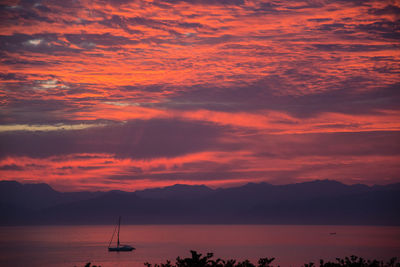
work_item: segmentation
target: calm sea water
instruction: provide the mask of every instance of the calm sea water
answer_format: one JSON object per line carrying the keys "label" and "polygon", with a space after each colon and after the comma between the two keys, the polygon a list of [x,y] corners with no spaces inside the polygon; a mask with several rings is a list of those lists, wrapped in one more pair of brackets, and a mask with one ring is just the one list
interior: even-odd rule
{"label": "calm sea water", "polygon": [[144,266],[143,262],[157,263],[164,262],[168,259],[174,261],[177,256],[190,256],[189,250],[196,250],[201,253],[213,252],[215,256],[225,259],[233,258],[238,260],[251,259],[254,263],[261,257],[276,257],[275,263],[284,266],[300,266],[311,261],[318,263],[320,258],[328,260],[333,260],[337,257],[349,256],[353,254],[367,258],[374,258],[385,260],[395,256],[400,256],[400,227],[339,226],[287,226],[243,225],[123,225],[121,229],[121,242],[132,245],[137,249],[132,252],[107,252],[107,246],[115,226],[56,226],[0,227],[0,266],[83,266],[88,262],[105,267],[110,266]]}

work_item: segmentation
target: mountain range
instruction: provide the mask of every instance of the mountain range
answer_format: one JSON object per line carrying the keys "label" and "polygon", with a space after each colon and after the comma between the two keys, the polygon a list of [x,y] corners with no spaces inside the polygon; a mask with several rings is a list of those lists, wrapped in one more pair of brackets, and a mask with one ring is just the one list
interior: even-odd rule
{"label": "mountain range", "polygon": [[331,180],[317,180],[309,182],[283,185],[274,185],[266,183],[251,183],[237,187],[212,189],[203,185],[177,185],[131,192],[118,191],[100,192],[60,192],[53,190],[48,184],[22,184],[15,181],[0,181],[0,225],[88,224],[113,224],[118,216],[123,216],[124,223],[129,224],[301,224],[384,225],[400,225],[400,184],[368,186],[360,184],[347,185]]}

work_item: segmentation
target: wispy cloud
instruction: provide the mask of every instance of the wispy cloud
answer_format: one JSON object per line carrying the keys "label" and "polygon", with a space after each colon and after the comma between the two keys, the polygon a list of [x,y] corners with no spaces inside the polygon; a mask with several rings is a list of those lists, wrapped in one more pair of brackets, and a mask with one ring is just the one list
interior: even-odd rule
{"label": "wispy cloud", "polygon": [[89,123],[82,124],[84,123],[78,124],[69,124],[59,123],[53,125],[49,124],[45,125],[43,124],[35,124],[31,125],[27,124],[18,124],[0,125],[0,132],[8,132],[23,131],[34,132],[41,131],[39,132],[56,131],[60,131],[79,130],[86,129],[94,127],[101,127],[107,125],[105,124],[87,124]]}

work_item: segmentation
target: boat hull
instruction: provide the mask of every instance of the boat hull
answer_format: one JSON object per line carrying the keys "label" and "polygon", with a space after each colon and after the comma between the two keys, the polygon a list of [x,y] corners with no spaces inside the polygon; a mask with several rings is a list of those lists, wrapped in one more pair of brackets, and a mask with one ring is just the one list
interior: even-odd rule
{"label": "boat hull", "polygon": [[118,247],[110,247],[107,249],[111,252],[112,251],[120,252],[119,251],[123,252],[127,251],[131,251],[135,249],[136,248],[134,248],[130,246],[122,246]]}

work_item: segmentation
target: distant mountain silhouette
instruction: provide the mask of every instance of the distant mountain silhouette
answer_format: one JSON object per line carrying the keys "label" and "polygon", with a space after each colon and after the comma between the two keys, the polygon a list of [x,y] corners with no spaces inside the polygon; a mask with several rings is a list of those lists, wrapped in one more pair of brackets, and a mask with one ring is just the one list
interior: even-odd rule
{"label": "distant mountain silhouette", "polygon": [[139,197],[157,199],[174,198],[191,199],[195,198],[202,197],[215,191],[204,185],[195,185],[175,184],[175,185],[162,188],[147,189],[135,192]]}
{"label": "distant mountain silhouette", "polygon": [[400,184],[395,184],[382,186],[346,185],[336,181],[326,180],[318,180],[310,182],[284,185],[273,185],[265,183],[250,183],[240,187],[212,189],[202,185],[178,185],[132,192],[115,191],[105,192],[82,192],[64,193],[56,191],[46,184],[23,184],[13,181],[0,181],[0,224],[7,225],[32,224],[103,224],[114,223],[116,217],[120,215],[124,217],[124,222],[134,224],[344,224],[377,225],[400,225]]}

